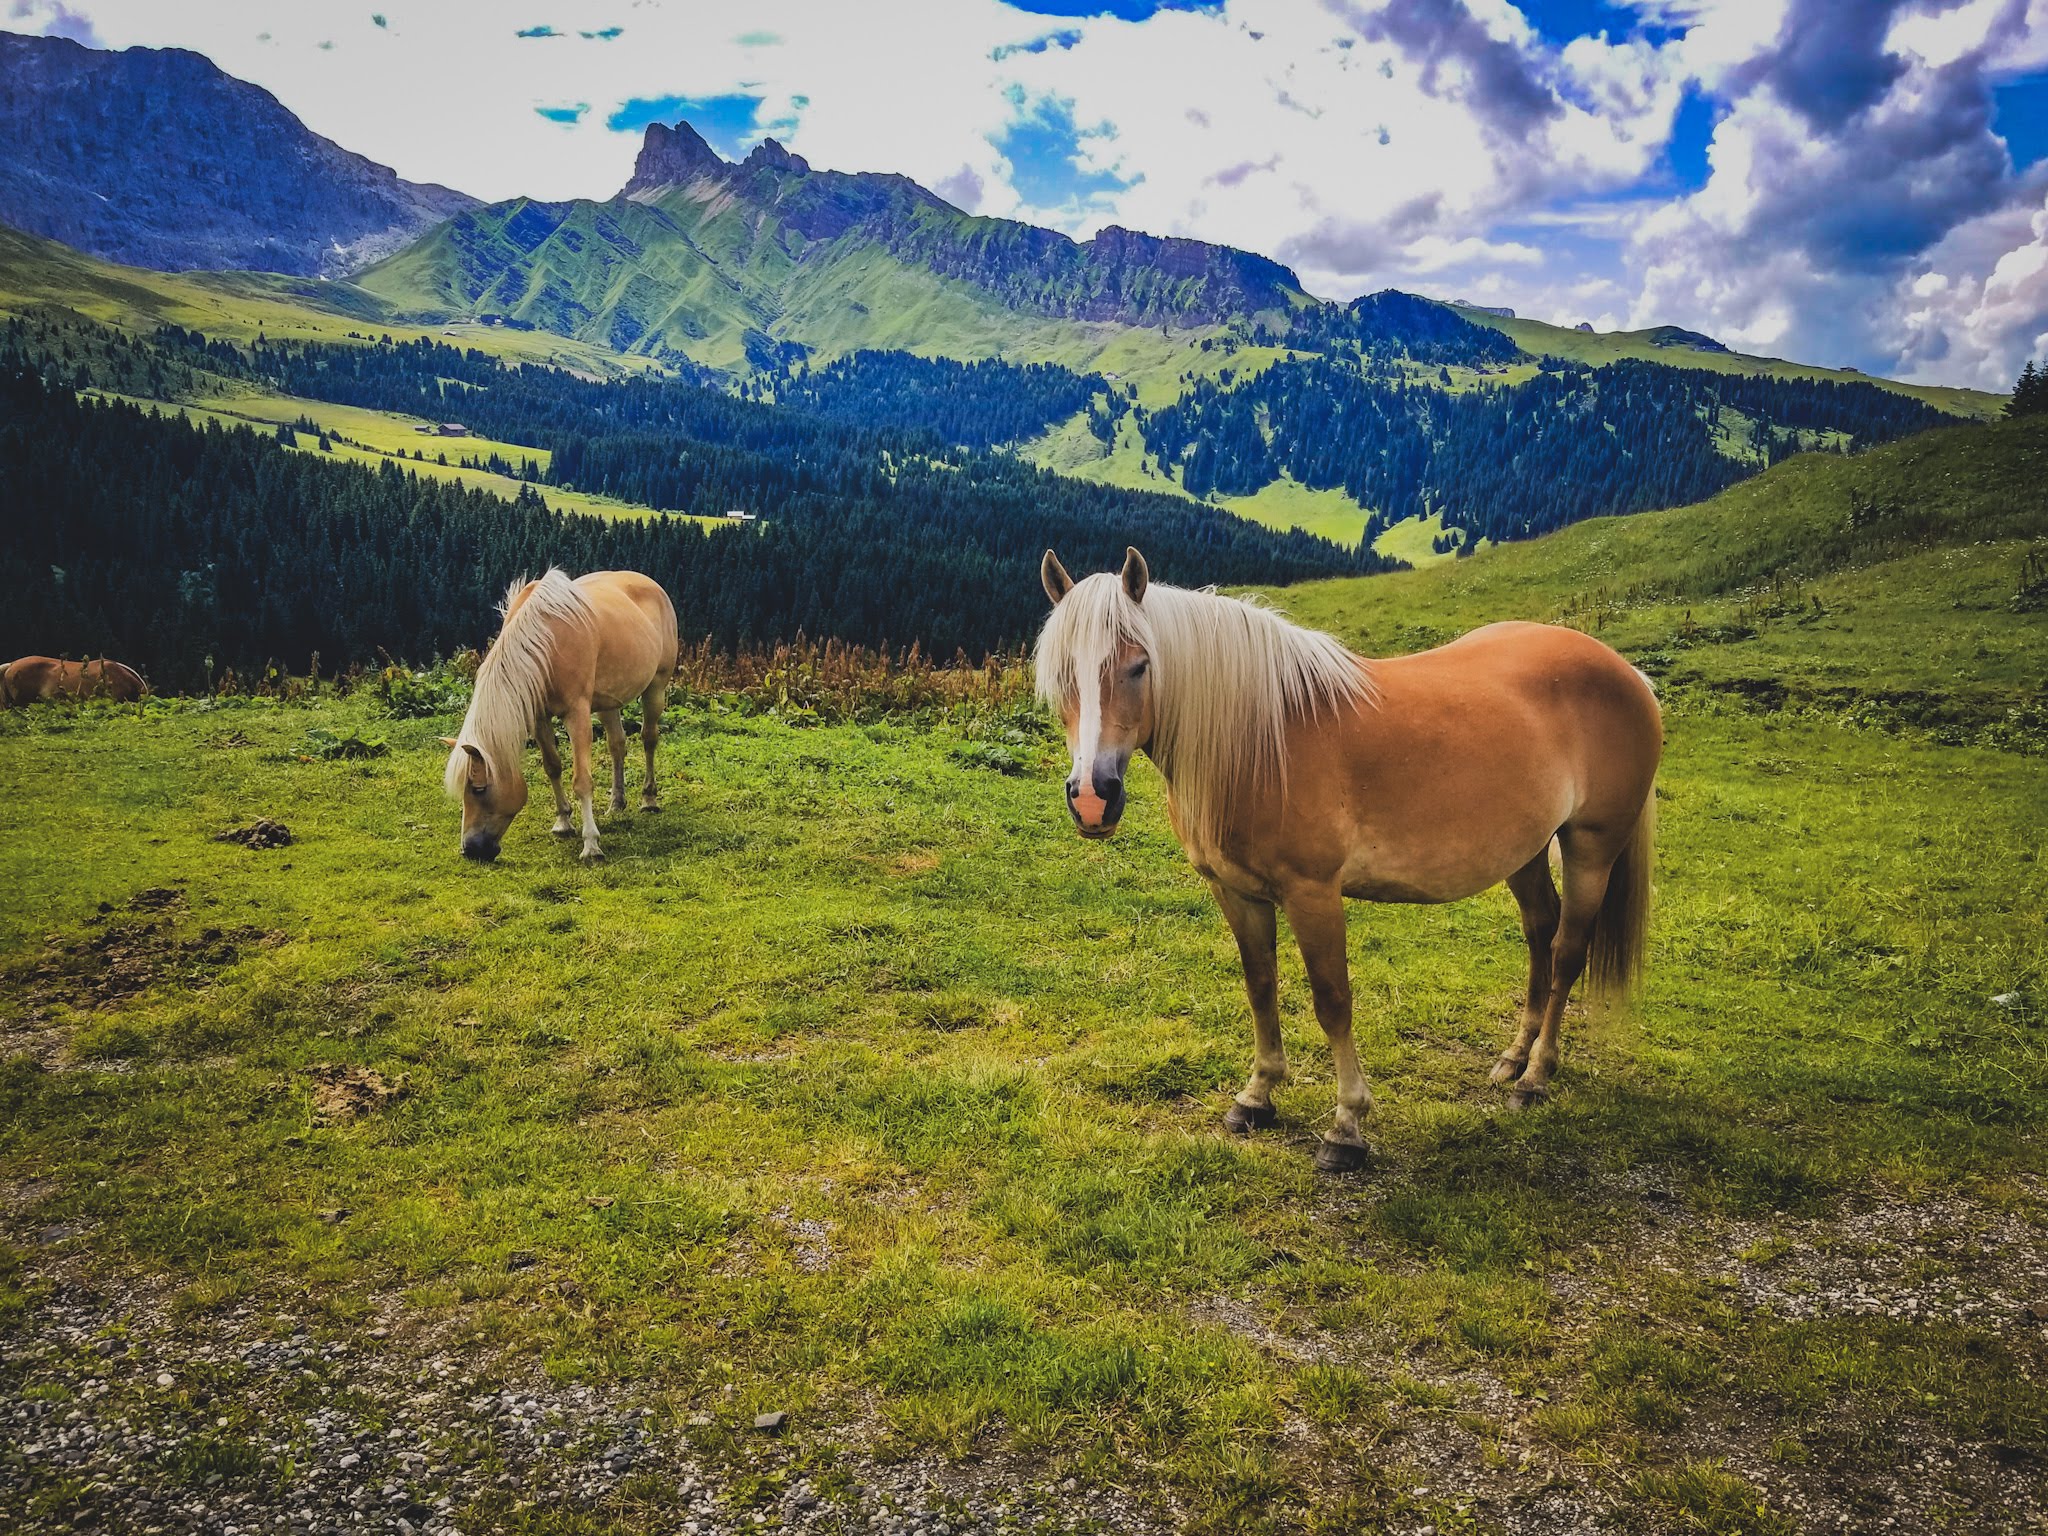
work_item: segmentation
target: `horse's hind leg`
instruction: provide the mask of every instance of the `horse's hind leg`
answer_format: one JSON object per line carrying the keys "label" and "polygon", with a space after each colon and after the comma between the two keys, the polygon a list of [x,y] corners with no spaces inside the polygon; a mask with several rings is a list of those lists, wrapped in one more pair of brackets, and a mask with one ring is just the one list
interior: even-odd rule
{"label": "horse's hind leg", "polygon": [[657,787],[656,756],[660,731],[660,721],[666,705],[666,684],[658,679],[641,697],[642,719],[641,732],[645,769],[645,780],[641,806],[643,812],[659,811]]}
{"label": "horse's hind leg", "polygon": [[1585,969],[1594,923],[1599,913],[1619,849],[1610,838],[1569,827],[1559,834],[1563,871],[1563,889],[1555,935],[1551,944],[1549,983],[1537,1036],[1525,1070],[1512,1082],[1511,1104],[1523,1109],[1545,1098],[1560,1060],[1559,1033],[1570,991]]}
{"label": "horse's hind leg", "polygon": [[1329,1043],[1337,1076],[1337,1102],[1332,1129],[1325,1135],[1316,1155],[1316,1167],[1329,1173],[1362,1168],[1370,1160],[1360,1124],[1372,1107],[1371,1095],[1359,1064],[1352,1032],[1352,997],[1348,974],[1345,916],[1341,892],[1332,890],[1297,895],[1284,905],[1305,963],[1317,1016]]}
{"label": "horse's hind leg", "polygon": [[1529,961],[1527,995],[1515,1040],[1499,1057],[1490,1078],[1496,1085],[1511,1082],[1522,1075],[1539,1032],[1549,994],[1552,969],[1552,947],[1559,921],[1560,901],[1549,867],[1549,846],[1507,880],[1507,885],[1518,902]]}
{"label": "horse's hind leg", "polygon": [[1286,1078],[1287,1070],[1277,1005],[1276,912],[1272,903],[1243,897],[1212,881],[1212,889],[1237,941],[1254,1025],[1255,1058],[1251,1076],[1224,1116],[1225,1128],[1240,1134],[1271,1126],[1278,1118],[1271,1104],[1272,1089]]}
{"label": "horse's hind leg", "polygon": [[607,746],[612,768],[612,790],[609,805],[611,811],[626,810],[625,772],[626,737],[621,711],[615,708],[599,712],[606,734]]}
{"label": "horse's hind leg", "polygon": [[553,792],[556,814],[552,830],[557,835],[573,835],[575,827],[570,804],[564,792],[562,777],[562,762],[551,719],[544,715],[535,723],[534,735]]}

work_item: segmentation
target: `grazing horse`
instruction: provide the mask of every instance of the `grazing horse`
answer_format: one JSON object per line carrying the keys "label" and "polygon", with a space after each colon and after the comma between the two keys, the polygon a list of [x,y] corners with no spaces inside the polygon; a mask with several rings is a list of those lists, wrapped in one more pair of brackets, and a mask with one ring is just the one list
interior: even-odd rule
{"label": "grazing horse", "polygon": [[[1166,781],[1171,824],[1195,867],[1208,881],[1239,946],[1254,1021],[1255,1067],[1224,1119],[1239,1134],[1275,1124],[1271,1091],[1287,1074],[1277,1007],[1276,912],[1284,910],[1299,946],[1338,1076],[1338,1108],[1315,1162],[1328,1172],[1360,1167],[1368,1159],[1360,1124],[1372,1101],[1353,1043],[1343,899],[1439,903],[1467,897],[1505,880],[1519,903],[1531,967],[1518,1032],[1491,1073],[1521,1108],[1545,1098],[1559,1060],[1559,1028],[1569,992],[1589,963],[1597,990],[1625,990],[1640,967],[1654,837],[1654,778],[1661,752],[1661,714],[1648,680],[1608,647],[1576,630],[1526,623],[1495,623],[1423,654],[1369,661],[1253,602],[1153,583],[1135,548],[1120,571],[1074,581],[1048,550],[1040,574],[1054,606],[1036,647],[1037,691],[1062,716],[1073,761],[1066,801],[1082,836],[1108,838],[1125,808],[1125,770],[1134,749],[1148,753]],[[1561,852],[1562,900],[1550,872],[1552,841]]]}
{"label": "grazing horse", "polygon": [[594,710],[605,725],[612,766],[611,810],[625,810],[625,735],[620,710],[636,696],[641,704],[646,779],[640,809],[658,811],[655,765],[660,720],[679,651],[676,614],[666,592],[653,579],[631,571],[593,572],[573,580],[553,567],[538,581],[514,581],[503,604],[504,626],[478,669],[472,701],[458,737],[442,739],[451,749],[444,783],[462,805],[462,853],[486,861],[497,858],[504,832],[529,798],[522,760],[528,737],[536,741],[553,788],[557,815],[552,831],[565,837],[577,831],[564,790],[552,719],[563,718],[572,744],[574,790],[581,809],[582,859],[602,859],[592,800],[592,735],[589,723]]}
{"label": "grazing horse", "polygon": [[142,698],[148,689],[142,677],[127,666],[103,658],[91,661],[64,661],[42,656],[29,656],[15,660],[0,670],[0,706],[9,707],[64,697],[79,699],[101,697],[131,703]]}

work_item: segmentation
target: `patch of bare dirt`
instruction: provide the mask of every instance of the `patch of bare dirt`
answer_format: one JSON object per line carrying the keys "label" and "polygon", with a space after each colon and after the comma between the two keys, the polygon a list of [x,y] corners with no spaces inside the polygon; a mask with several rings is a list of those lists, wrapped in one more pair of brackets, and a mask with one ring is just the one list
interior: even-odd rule
{"label": "patch of bare dirt", "polygon": [[319,1125],[335,1124],[371,1113],[402,1097],[409,1089],[404,1075],[395,1082],[388,1081],[375,1069],[358,1066],[323,1065],[311,1069],[314,1124]]}
{"label": "patch of bare dirt", "polygon": [[[41,955],[8,971],[5,981],[30,1015],[45,1014],[55,1006],[87,1011],[117,1003],[168,979],[190,984],[237,961],[246,950],[282,942],[284,935],[247,925],[231,928],[207,927],[190,937],[180,937],[171,917],[150,920],[109,922],[96,933],[68,942],[53,937]],[[183,894],[158,888],[140,893],[130,904],[141,911],[164,911],[183,902]]]}

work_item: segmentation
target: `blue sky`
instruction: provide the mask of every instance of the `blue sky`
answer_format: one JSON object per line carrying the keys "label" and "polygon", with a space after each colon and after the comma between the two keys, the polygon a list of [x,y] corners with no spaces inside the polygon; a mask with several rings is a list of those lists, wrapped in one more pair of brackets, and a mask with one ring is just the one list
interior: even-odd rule
{"label": "blue sky", "polygon": [[1996,386],[2027,356],[2048,353],[2048,0],[866,0],[376,0],[376,8],[266,0],[10,0],[10,26],[112,46],[187,46],[272,91],[317,131],[410,176],[491,197],[608,197],[627,180],[646,124],[688,119],[728,158],[771,134],[819,168],[906,173],[971,211],[1047,224],[1083,239],[1106,223],[1242,246],[1290,264],[1311,291],[1339,299],[1390,285],[1605,328],[1681,324],[1751,350],[1940,381]]}

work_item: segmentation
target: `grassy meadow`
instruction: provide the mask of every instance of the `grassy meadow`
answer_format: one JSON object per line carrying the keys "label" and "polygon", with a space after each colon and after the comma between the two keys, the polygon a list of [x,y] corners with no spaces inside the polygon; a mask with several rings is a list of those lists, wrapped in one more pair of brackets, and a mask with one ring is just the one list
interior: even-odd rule
{"label": "grassy meadow", "polygon": [[[0,770],[12,811],[0,921],[0,1172],[16,1232],[45,1229],[75,1264],[169,1286],[180,1328],[249,1308],[336,1341],[385,1316],[493,1371],[642,1393],[658,1428],[713,1464],[736,1521],[849,1459],[926,1458],[998,1481],[1115,1489],[1169,1528],[1310,1531],[2031,1529],[2048,1442],[2043,1127],[2048,888],[2041,484],[2048,436],[2039,423],[1940,432],[1855,459],[1801,459],[1692,511],[1604,521],[1410,573],[1275,594],[1296,615],[1377,652],[1415,649],[1494,617],[1560,618],[1598,631],[1659,676],[1670,708],[1648,986],[1632,1013],[1574,1017],[1554,1102],[1517,1115],[1486,1082],[1523,982],[1517,914],[1504,890],[1443,908],[1354,907],[1350,946],[1362,1052],[1378,1097],[1372,1171],[1332,1180],[1309,1166],[1334,1084],[1284,931],[1281,1000],[1294,1073],[1274,1133],[1233,1141],[1217,1123],[1251,1053],[1234,945],[1169,833],[1157,774],[1135,770],[1130,817],[1113,843],[1078,842],[1061,807],[1062,747],[1012,679],[969,703],[817,710],[776,679],[689,689],[667,716],[660,815],[605,818],[606,863],[586,869],[530,806],[492,867],[463,863],[436,742],[458,714],[391,719],[372,693],[27,710],[0,717]],[[650,1478],[615,1496],[458,1506],[461,1529],[569,1533],[673,1528],[677,1490]],[[62,1528],[93,1495],[0,1448],[0,1521]],[[55,1283],[22,1237],[0,1267],[0,1330],[25,1327]],[[290,1509],[295,1475],[223,1453],[206,1474]],[[232,1374],[213,1384],[223,1441],[256,1432]],[[215,837],[267,815],[290,825],[291,846],[253,850]],[[324,1092],[353,1073],[383,1090],[352,1109]],[[9,1394],[63,1391],[14,1363]],[[792,1415],[779,1439],[748,1429],[768,1409]]]}
{"label": "grassy meadow", "polygon": [[410,473],[459,483],[511,502],[529,490],[558,511],[611,518],[682,517],[714,527],[728,526],[724,519],[669,512],[599,494],[529,481],[459,461],[498,458],[515,467],[530,462],[545,471],[551,451],[477,436],[443,437],[417,430],[429,424],[423,418],[245,388],[235,393],[182,402],[131,396],[114,396],[201,424],[210,422],[226,428],[251,427],[264,432],[309,421],[330,436],[328,448],[302,433],[296,449],[373,466],[392,459]]}

